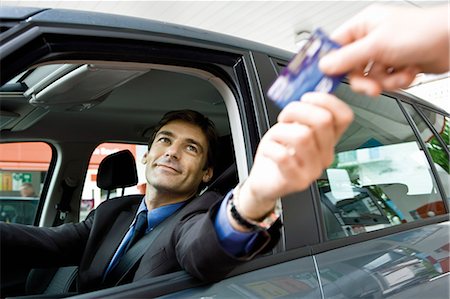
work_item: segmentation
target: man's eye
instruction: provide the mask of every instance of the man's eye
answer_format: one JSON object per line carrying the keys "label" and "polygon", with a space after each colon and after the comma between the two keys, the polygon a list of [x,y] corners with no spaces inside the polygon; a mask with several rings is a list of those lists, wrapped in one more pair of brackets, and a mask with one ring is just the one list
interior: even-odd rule
{"label": "man's eye", "polygon": [[195,153],[198,153],[198,151],[197,147],[196,147],[192,145],[188,145],[187,148],[187,150]]}
{"label": "man's eye", "polygon": [[170,141],[170,139],[166,137],[162,137],[158,139],[158,142],[165,143],[169,143]]}

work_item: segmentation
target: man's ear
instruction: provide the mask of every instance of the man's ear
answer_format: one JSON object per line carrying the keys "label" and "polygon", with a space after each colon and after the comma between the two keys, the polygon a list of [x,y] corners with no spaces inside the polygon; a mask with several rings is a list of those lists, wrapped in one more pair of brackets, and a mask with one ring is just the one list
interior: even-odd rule
{"label": "man's ear", "polygon": [[146,163],[147,165],[147,160],[148,152],[145,152],[142,158],[141,163],[145,165]]}
{"label": "man's ear", "polygon": [[213,169],[212,167],[208,167],[204,172],[203,177],[202,179],[203,183],[208,183],[211,179],[213,176]]}

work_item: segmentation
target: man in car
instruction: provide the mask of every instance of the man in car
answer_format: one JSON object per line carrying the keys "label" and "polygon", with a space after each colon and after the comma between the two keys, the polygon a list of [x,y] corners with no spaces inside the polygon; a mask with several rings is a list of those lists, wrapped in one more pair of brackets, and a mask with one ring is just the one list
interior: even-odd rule
{"label": "man in car", "polygon": [[[127,200],[120,198],[103,203],[81,223],[45,228],[0,223],[2,267],[43,267],[73,265],[79,265],[78,288],[83,292],[164,274],[183,269],[199,279],[210,281],[221,279],[238,264],[250,259],[263,250],[271,248],[279,236],[276,206],[277,198],[307,188],[333,160],[333,147],[352,120],[353,114],[349,107],[332,95],[312,93],[304,96],[301,102],[291,103],[279,115],[279,122],[264,135],[259,145],[250,176],[224,197],[210,190],[198,197],[199,186],[207,183],[212,179],[216,135],[213,124],[201,114],[189,110],[168,112],[156,128],[142,161],[146,166],[146,176],[147,184],[145,197]],[[147,234],[151,237],[152,231],[165,222],[167,227],[155,238],[136,263],[121,271],[121,262],[139,241],[135,241],[135,236]],[[180,217],[172,224],[166,224],[172,217]]]}

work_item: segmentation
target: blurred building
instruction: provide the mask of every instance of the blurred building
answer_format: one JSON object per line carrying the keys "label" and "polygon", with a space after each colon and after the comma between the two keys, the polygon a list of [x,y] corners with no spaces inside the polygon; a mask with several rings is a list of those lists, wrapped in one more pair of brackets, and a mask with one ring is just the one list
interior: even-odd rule
{"label": "blurred building", "polygon": [[440,107],[450,113],[449,85],[450,83],[450,72],[443,74],[438,75],[422,74],[418,75],[416,79],[411,86],[406,91],[410,93],[428,101]]}

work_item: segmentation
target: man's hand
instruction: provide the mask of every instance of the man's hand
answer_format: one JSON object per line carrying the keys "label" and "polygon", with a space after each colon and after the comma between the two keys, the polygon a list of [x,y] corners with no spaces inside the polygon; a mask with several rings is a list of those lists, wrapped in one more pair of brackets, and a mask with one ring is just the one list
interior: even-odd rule
{"label": "man's hand", "polygon": [[[313,181],[320,177],[324,169],[332,163],[334,158],[334,147],[353,119],[353,113],[350,107],[333,95],[321,93],[308,93],[298,102],[293,102],[286,106],[279,115],[277,124],[272,127],[263,137],[258,147],[253,166],[249,176],[242,186],[235,201],[236,208],[243,217],[250,220],[255,220],[262,217],[272,210],[278,198],[288,194],[306,189]],[[229,217],[234,228],[246,231],[234,221]]]}
{"label": "man's hand", "polygon": [[447,5],[442,5],[427,9],[398,7],[374,5],[369,7],[354,17],[350,19],[332,33],[330,37],[343,47],[322,57],[319,66],[326,75],[347,74],[352,88],[356,91],[373,96],[377,95],[383,90],[394,90],[408,87],[418,72],[433,73],[443,73],[449,71],[449,42],[448,9]]}

